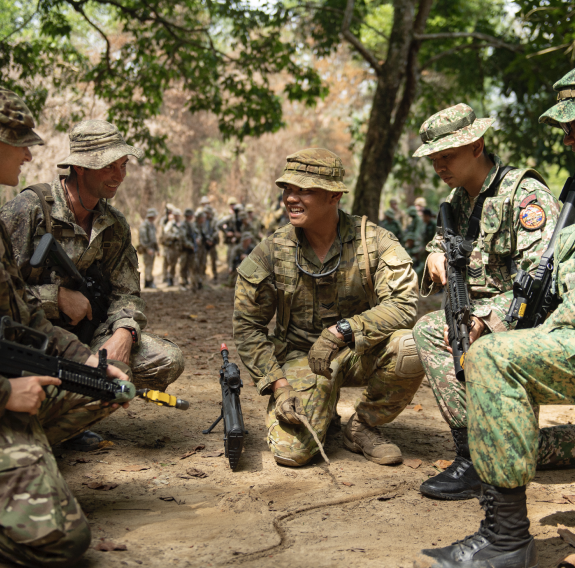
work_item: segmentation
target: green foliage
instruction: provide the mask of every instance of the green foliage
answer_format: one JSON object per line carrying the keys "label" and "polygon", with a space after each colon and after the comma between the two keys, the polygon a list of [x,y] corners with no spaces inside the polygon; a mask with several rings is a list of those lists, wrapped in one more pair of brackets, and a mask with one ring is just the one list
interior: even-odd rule
{"label": "green foliage", "polygon": [[[288,77],[285,87],[287,98],[310,104],[327,93],[316,72],[301,61],[299,45],[283,40],[280,32],[286,24],[287,12],[279,5],[265,9],[235,0],[40,0],[30,25],[38,32],[31,37],[15,34],[0,42],[0,81],[24,95],[36,113],[42,108],[48,91],[36,87],[38,78],[54,77],[56,86],[71,85],[79,91],[89,85],[109,106],[108,118],[129,136],[129,142],[147,147],[147,157],[159,168],[182,167],[181,159],[168,153],[165,136],[151,133],[146,121],[161,112],[165,90],[176,86],[187,94],[186,106],[191,113],[203,110],[214,112],[219,120],[219,127],[225,138],[253,136],[276,131],[283,125],[280,97],[269,82],[272,76],[283,73]],[[18,2],[9,2],[13,9]]]}

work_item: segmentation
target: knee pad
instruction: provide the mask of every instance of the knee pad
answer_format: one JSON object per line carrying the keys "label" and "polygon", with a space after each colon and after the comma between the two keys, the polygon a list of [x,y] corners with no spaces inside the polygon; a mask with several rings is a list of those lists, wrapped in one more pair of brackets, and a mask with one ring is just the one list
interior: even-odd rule
{"label": "knee pad", "polygon": [[403,379],[413,379],[418,378],[423,375],[424,371],[423,367],[416,349],[415,341],[412,333],[401,336],[398,342],[396,366],[394,371],[396,376]]}

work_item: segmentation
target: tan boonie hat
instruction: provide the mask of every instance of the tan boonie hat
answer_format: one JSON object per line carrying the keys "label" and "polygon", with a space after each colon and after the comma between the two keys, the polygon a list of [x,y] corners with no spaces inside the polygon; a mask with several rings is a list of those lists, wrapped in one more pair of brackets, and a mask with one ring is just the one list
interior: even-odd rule
{"label": "tan boonie hat", "polygon": [[419,131],[423,145],[418,148],[412,157],[423,157],[448,148],[455,148],[470,144],[482,137],[487,130],[493,123],[495,119],[491,118],[476,118],[475,113],[470,106],[461,103],[436,113],[425,121]]}
{"label": "tan boonie hat", "polygon": [[247,231],[242,233],[241,238],[242,241],[248,239],[253,239],[253,236],[251,232]]}
{"label": "tan boonie hat", "polygon": [[96,170],[101,169],[124,156],[131,155],[135,156],[139,161],[144,155],[143,151],[127,144],[116,126],[104,120],[87,120],[79,123],[72,129],[69,135],[70,143],[70,155],[56,166],[60,168],[67,168],[74,165]]}
{"label": "tan boonie hat", "polygon": [[5,88],[0,86],[0,141],[15,147],[26,147],[36,145],[43,145],[44,143],[40,136],[33,131],[35,127],[35,122],[31,112],[22,99],[15,93]]}
{"label": "tan boonie hat", "polygon": [[227,201],[227,205],[232,206],[232,205],[236,205],[238,203],[236,198],[232,196],[230,197],[229,197]]}
{"label": "tan boonie hat", "polygon": [[205,205],[210,203],[210,197],[208,196],[203,196],[200,201],[201,206],[202,205]]}
{"label": "tan boonie hat", "polygon": [[568,123],[575,120],[575,69],[568,73],[553,85],[553,89],[558,92],[557,99],[559,102],[542,114],[538,121],[541,123],[546,123],[560,128],[560,123]]}
{"label": "tan boonie hat", "polygon": [[287,157],[287,162],[282,176],[276,180],[276,185],[281,188],[288,183],[304,189],[318,188],[334,192],[349,192],[343,182],[345,172],[341,159],[331,151],[321,148],[308,148],[295,153]]}

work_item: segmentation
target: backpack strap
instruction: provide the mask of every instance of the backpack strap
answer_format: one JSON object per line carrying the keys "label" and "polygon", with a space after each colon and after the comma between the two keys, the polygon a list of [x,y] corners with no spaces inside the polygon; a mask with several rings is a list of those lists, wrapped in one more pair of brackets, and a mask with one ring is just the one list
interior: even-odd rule
{"label": "backpack strap", "polygon": [[[60,235],[61,238],[61,226],[54,226],[55,232],[53,229],[51,215],[51,209],[54,202],[54,198],[51,192],[51,185],[47,183],[42,183],[29,186],[23,189],[21,193],[28,190],[32,191],[38,196],[44,217],[46,229],[46,233],[54,234],[54,235],[57,240]],[[59,227],[59,235],[55,234],[55,233]]]}
{"label": "backpack strap", "polygon": [[371,273],[368,250],[366,239],[366,226],[368,219],[367,215],[363,215],[361,223],[361,238],[364,257],[366,264],[366,279],[368,287],[372,294],[374,294],[374,287],[372,278]]}

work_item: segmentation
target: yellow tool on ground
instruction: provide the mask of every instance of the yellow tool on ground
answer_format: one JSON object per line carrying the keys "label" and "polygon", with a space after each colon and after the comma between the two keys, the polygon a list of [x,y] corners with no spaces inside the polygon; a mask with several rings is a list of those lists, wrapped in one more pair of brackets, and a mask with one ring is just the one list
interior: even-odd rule
{"label": "yellow tool on ground", "polygon": [[185,400],[179,399],[174,396],[167,393],[148,389],[141,389],[136,391],[136,396],[137,396],[149,402],[152,402],[158,405],[163,406],[174,407],[181,410],[187,410],[189,407],[189,402]]}

